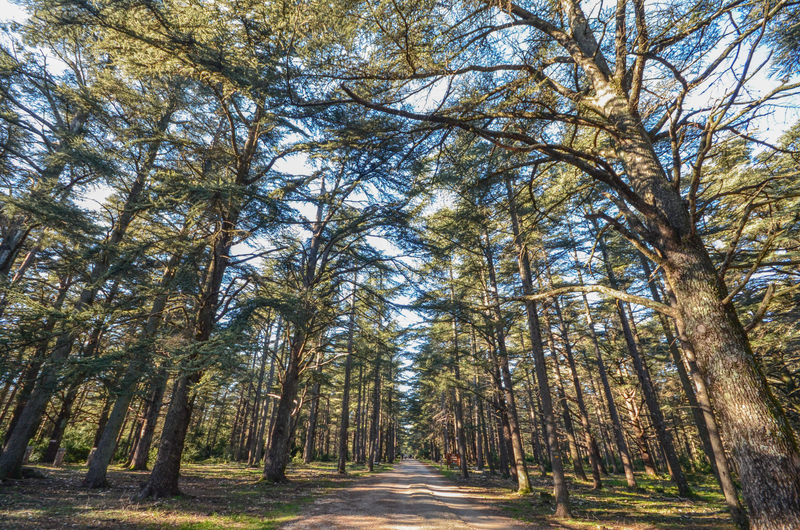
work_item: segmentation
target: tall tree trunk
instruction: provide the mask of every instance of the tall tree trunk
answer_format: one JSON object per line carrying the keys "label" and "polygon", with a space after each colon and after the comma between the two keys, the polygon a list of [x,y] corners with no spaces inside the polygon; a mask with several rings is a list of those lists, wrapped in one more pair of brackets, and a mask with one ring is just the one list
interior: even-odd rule
{"label": "tall tree trunk", "polygon": [[[713,458],[717,465],[717,476],[732,518],[737,527],[744,530],[751,526],[748,516],[741,504],[730,471],[727,458],[705,380],[702,376],[697,366],[697,360],[692,343],[687,336],[682,319],[676,319],[675,323],[691,376],[695,386],[697,402],[703,415],[713,453]],[[671,290],[667,285],[667,293],[670,303],[674,305],[676,301]]]}
{"label": "tall tree trunk", "polygon": [[[688,402],[701,440],[707,457],[715,474],[719,480],[716,461],[713,452],[705,420],[696,398],[695,392],[680,353],[677,342],[672,332],[667,316],[662,313],[656,312],[674,365],[678,373],[680,382]],[[653,300],[662,303],[657,284],[657,278],[653,277],[649,263],[643,255],[639,253],[642,270]]]}
{"label": "tall tree trunk", "polygon": [[156,499],[175,496],[181,494],[178,487],[179,477],[180,461],[186,435],[191,417],[191,404],[189,396],[191,389],[200,379],[202,374],[198,371],[181,375],[174,388],[162,431],[158,454],[148,482],[139,495],[140,499],[151,497]]}
{"label": "tall tree trunk", "polygon": [[[352,366],[352,359],[354,347],[356,288],[357,273],[354,273],[353,284],[353,290],[351,295],[347,347],[347,356],[345,362],[345,373],[343,385],[342,407],[339,434],[338,463],[337,470],[340,475],[346,473],[346,466],[348,451],[348,434],[350,411],[350,385]],[[353,448],[355,452],[355,442]]]}
{"label": "tall tree trunk", "polygon": [[[0,457],[0,479],[19,475],[26,448],[38,425],[50,399],[57,389],[62,365],[71,353],[78,331],[70,328],[61,333],[43,369],[19,422],[9,438],[6,449]],[[106,281],[106,277],[117,254],[118,248],[138,210],[138,202],[148,177],[154,166],[161,143],[160,135],[167,129],[175,108],[174,100],[167,107],[155,131],[159,138],[150,143],[146,159],[139,170],[131,186],[122,209],[101,252],[98,260],[91,269],[87,283],[73,307],[73,312],[77,314],[92,305],[97,294]]]}
{"label": "tall tree trunk", "polygon": [[604,101],[603,110],[614,125],[615,148],[632,190],[641,201],[636,207],[646,216],[646,237],[656,251],[652,256],[661,266],[675,294],[677,313],[683,322],[687,340],[694,346],[699,372],[706,381],[739,470],[743,494],[751,513],[750,522],[754,530],[772,530],[800,527],[800,451],[781,405],[773,395],[752,350],[746,333],[740,322],[723,278],[718,273],[696,229],[696,220],[677,188],[669,182],[641,118],[624,95],[610,81],[595,77],[593,82],[598,98]]}
{"label": "tall tree trunk", "polygon": [[505,338],[505,332],[500,304],[493,254],[491,247],[491,243],[488,233],[484,231],[485,246],[484,250],[490,282],[490,293],[493,310],[494,324],[497,343],[497,351],[505,396],[507,417],[509,425],[515,466],[517,474],[518,494],[526,494],[531,492],[530,481],[525,460],[525,456],[519,424],[518,416]]}
{"label": "tall tree trunk", "polygon": [[305,346],[306,338],[304,331],[299,327],[295,332],[290,345],[288,362],[278,403],[263,472],[262,479],[274,483],[287,482],[285,470],[289,460],[291,447],[290,443],[294,429],[292,411],[299,386],[302,351]]}
{"label": "tall tree trunk", "polygon": [[359,376],[358,389],[356,413],[356,423],[354,431],[353,450],[353,462],[357,463],[361,462],[360,458],[360,449],[362,413],[362,400],[363,378],[363,364],[359,363]]}
{"label": "tall tree trunk", "polygon": [[[629,353],[633,362],[656,434],[665,453],[670,474],[677,487],[680,496],[687,497],[691,495],[691,490],[684,476],[674,445],[671,433],[667,430],[663,415],[651,377],[637,346],[624,305],[621,300],[616,300],[617,311]],[[619,288],[607,248],[601,237],[598,243],[602,254],[610,287],[618,290]]]}
{"label": "tall tree trunk", "polygon": [[570,409],[567,400],[560,371],[560,365],[553,335],[550,319],[547,311],[543,311],[542,317],[544,322],[547,339],[554,365],[555,382],[559,398],[559,405],[561,409],[566,437],[576,479],[586,482],[587,478],[582,463],[580,452],[577,443]]}
{"label": "tall tree trunk", "polygon": [[56,419],[47,447],[42,456],[41,461],[47,463],[51,463],[55,460],[72,413],[72,409],[80,388],[84,381],[81,376],[79,381],[75,381],[67,390],[64,396],[59,413]]}
{"label": "tall tree trunk", "polygon": [[[607,372],[598,341],[587,297],[584,292],[582,296],[589,335],[594,349],[598,370],[603,388],[610,417],[616,440],[618,450],[629,489],[634,491],[637,487],[628,445],[625,438],[624,433],[610,385]],[[580,285],[584,285],[579,263],[575,254],[576,269]]]}
{"label": "tall tree trunk", "polygon": [[[559,518],[570,518],[569,497],[561,457],[561,453],[558,447],[555,418],[553,410],[542,342],[541,331],[535,302],[531,300],[526,300],[525,304],[534,363],[536,371],[536,378],[542,403],[543,418],[546,428],[545,436],[550,454],[556,503],[556,509],[555,516]],[[532,275],[528,251],[521,237],[521,232],[513,186],[510,177],[505,177],[505,184],[508,198],[509,212],[512,223],[513,234],[519,272],[524,295],[533,295]]]}
{"label": "tall tree trunk", "polygon": [[271,334],[273,321],[270,319],[268,323],[264,340],[264,345],[260,367],[258,383],[256,390],[255,405],[253,413],[252,424],[248,454],[248,466],[254,466],[258,452],[257,448],[259,441],[259,428],[262,423],[260,415],[262,408],[261,402],[265,371],[266,371],[267,358],[270,352]]}
{"label": "tall tree trunk", "polygon": [[584,440],[587,447],[587,451],[592,472],[593,489],[600,489],[602,485],[600,473],[600,456],[594,436],[592,432],[588,414],[583,394],[583,390],[577,372],[576,365],[572,351],[572,346],[569,339],[568,328],[567,322],[565,321],[559,301],[557,299],[553,301],[564,346],[564,353],[569,367],[573,385],[576,395],[576,400],[578,407],[580,420],[584,434]]}
{"label": "tall tree trunk", "polygon": [[[153,356],[152,340],[162,321],[162,317],[169,295],[169,285],[173,280],[183,252],[175,252],[171,256],[159,283],[159,292],[153,301],[147,320],[139,338],[137,347],[119,386],[117,396],[101,437],[97,445],[94,456],[82,483],[83,487],[95,488],[107,486],[107,468],[113,457],[114,451],[114,443],[122,427],[122,423],[135,394],[135,389],[146,370],[146,366]],[[141,461],[142,453],[137,447],[144,441],[148,454],[152,433],[141,432],[132,461],[134,466],[137,466],[137,458]],[[143,427],[147,426],[151,409],[149,405],[145,418]],[[189,225],[185,223],[181,233],[184,234]],[[141,469],[146,468],[146,458],[144,465]],[[156,419],[159,411],[155,411]],[[163,388],[160,393],[163,397]]]}
{"label": "tall tree trunk", "polygon": [[[314,379],[312,394],[312,399],[310,407],[308,425],[305,442],[303,455],[303,459],[306,464],[310,463],[315,457],[314,451],[317,426],[317,419],[319,407],[320,385],[318,378]],[[322,352],[321,350],[317,352],[317,357],[315,369],[315,374],[319,376],[320,370],[320,364]]]}
{"label": "tall tree trunk", "polygon": [[374,465],[375,461],[379,456],[379,428],[381,404],[381,351],[378,347],[376,354],[373,379],[372,412],[372,417],[370,431],[370,447],[368,459],[368,469],[370,472],[374,471]]}
{"label": "tall tree trunk", "polygon": [[268,435],[266,430],[267,420],[269,416],[270,406],[273,402],[273,398],[268,394],[271,394],[275,375],[275,365],[282,333],[282,319],[279,315],[278,320],[275,342],[270,361],[270,368],[265,389],[267,395],[264,401],[262,414],[256,441],[256,453],[252,465],[258,465],[263,457],[265,440]]}
{"label": "tall tree trunk", "polygon": [[[468,467],[466,442],[464,430],[464,419],[460,386],[461,382],[460,371],[460,358],[457,321],[454,315],[451,323],[452,329],[452,339],[454,356],[453,361],[453,371],[455,384],[454,393],[454,401],[455,431],[460,462],[460,469],[462,477],[466,480],[469,476]],[[455,292],[453,282],[452,263],[449,268],[450,284],[450,299],[452,305],[455,301]]]}
{"label": "tall tree trunk", "polygon": [[150,396],[148,400],[141,432],[132,461],[130,468],[132,470],[146,470],[149,458],[150,449],[163,402],[163,398],[166,390],[168,375],[165,367],[163,365],[152,380],[150,388]]}

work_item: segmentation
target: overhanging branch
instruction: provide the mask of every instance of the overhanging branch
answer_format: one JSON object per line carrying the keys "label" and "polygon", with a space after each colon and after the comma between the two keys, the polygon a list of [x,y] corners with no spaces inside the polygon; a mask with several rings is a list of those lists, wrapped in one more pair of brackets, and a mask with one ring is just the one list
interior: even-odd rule
{"label": "overhanging branch", "polygon": [[650,299],[600,285],[567,285],[533,295],[517,296],[504,298],[508,301],[538,301],[570,293],[580,293],[597,292],[621,300],[646,307],[674,318],[678,317],[677,311],[672,307],[662,303],[656,302]]}

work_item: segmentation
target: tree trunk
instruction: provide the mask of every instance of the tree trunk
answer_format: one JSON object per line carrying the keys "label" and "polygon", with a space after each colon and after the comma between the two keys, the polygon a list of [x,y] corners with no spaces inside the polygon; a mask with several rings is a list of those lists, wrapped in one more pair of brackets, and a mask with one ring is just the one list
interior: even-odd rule
{"label": "tree trunk", "polygon": [[[455,384],[454,393],[454,401],[455,431],[460,463],[461,476],[465,479],[469,478],[466,442],[464,430],[464,419],[461,395],[460,390],[461,379],[460,374],[460,358],[457,321],[454,317],[451,324],[452,328],[452,338],[454,355],[453,364],[453,371]],[[451,304],[455,303],[455,295],[453,283],[452,263],[449,269],[450,281],[450,292]]]}
{"label": "tree trunk", "polygon": [[165,367],[162,367],[152,381],[150,397],[148,401],[141,432],[132,461],[130,468],[132,470],[146,470],[149,458],[150,449],[163,402],[163,398],[166,390],[168,375]]}
{"label": "tree trunk", "polygon": [[373,379],[372,412],[372,417],[370,431],[370,447],[368,459],[368,469],[370,472],[374,471],[374,465],[375,461],[379,456],[379,427],[381,403],[381,350],[378,348],[376,355]]}
{"label": "tree trunk", "polygon": [[593,489],[600,489],[602,486],[600,472],[600,464],[601,460],[595,439],[591,429],[589,418],[584,399],[582,387],[578,376],[568,332],[568,326],[562,314],[561,306],[557,300],[554,300],[554,305],[564,345],[564,352],[569,366],[576,397],[581,423],[584,433],[584,437],[592,473]]}
{"label": "tree trunk", "polygon": [[[682,320],[677,318],[676,326],[686,358],[690,373],[695,386],[697,402],[703,415],[713,453],[713,459],[717,464],[717,476],[729,510],[733,520],[737,527],[743,530],[747,529],[750,525],[747,514],[741,504],[730,471],[727,458],[720,434],[705,380],[701,375],[697,366],[696,356],[691,341],[688,340]],[[674,296],[667,285],[667,293],[671,304],[675,304]]]}
{"label": "tree trunk", "polygon": [[[670,475],[678,488],[679,496],[686,497],[691,496],[691,490],[684,476],[674,445],[671,434],[667,429],[657,395],[648,370],[642,358],[637,345],[622,300],[616,300],[617,311],[629,353],[633,362],[656,434],[665,454]],[[609,254],[602,238],[598,242],[606,269],[609,284],[612,289],[619,289]]]}
{"label": "tree trunk", "polygon": [[305,341],[305,334],[299,328],[294,335],[290,349],[288,362],[280,397],[270,438],[262,479],[274,483],[288,482],[284,473],[290,457],[290,441],[293,429],[292,412],[299,385],[301,357]]}
{"label": "tree trunk", "polygon": [[750,346],[749,341],[728,294],[724,279],[720,277],[699,235],[684,199],[668,180],[641,119],[615,87],[597,78],[595,88],[604,102],[604,109],[615,125],[616,151],[634,192],[646,202],[648,238],[659,254],[658,259],[675,294],[678,313],[683,322],[687,340],[694,348],[700,373],[706,381],[739,470],[743,494],[751,513],[750,522],[754,530],[773,530],[800,527],[800,453],[797,442],[780,404],[773,395]]}
{"label": "tree trunk", "polygon": [[197,371],[189,374],[183,374],[177,381],[173,391],[162,431],[158,454],[150,476],[148,482],[139,494],[140,499],[151,497],[156,499],[181,495],[178,486],[182,451],[184,446],[185,438],[191,418],[191,408],[190,395],[191,389],[201,378],[201,372]]}
{"label": "tree trunk", "polygon": [[[305,441],[303,457],[304,463],[309,464],[315,457],[315,442],[317,426],[317,419],[319,407],[320,387],[319,379],[315,379],[312,392],[312,400],[309,413],[308,427]],[[315,369],[315,374],[319,375],[320,372],[321,350],[317,352],[317,357]]]}
{"label": "tree trunk", "polygon": [[73,406],[78,394],[79,389],[84,379],[80,377],[80,381],[72,384],[68,389],[65,395],[58,415],[56,419],[52,433],[50,435],[49,443],[42,456],[41,461],[46,463],[50,463],[54,462],[64,436],[72,411]]}
{"label": "tree trunk", "polygon": [[586,481],[587,479],[582,463],[580,452],[577,443],[572,418],[562,380],[558,357],[558,353],[555,348],[555,342],[553,337],[551,324],[547,310],[542,315],[545,327],[549,347],[554,364],[555,383],[559,398],[559,403],[562,413],[564,428],[566,434],[570,455],[573,462],[573,469],[575,474],[575,478],[582,481]]}
{"label": "tree trunk", "polygon": [[[590,338],[592,342],[595,353],[598,370],[606,399],[609,413],[617,444],[617,449],[619,453],[629,489],[635,490],[637,486],[634,474],[628,446],[624,434],[619,416],[610,385],[607,373],[598,341],[586,294],[584,292],[582,296],[584,304],[585,315]],[[584,285],[581,270],[575,255],[576,268],[580,285]]]}
{"label": "tree trunk", "polygon": [[[526,300],[525,304],[532,350],[536,372],[536,377],[542,403],[543,417],[546,428],[545,436],[550,454],[554,486],[554,495],[556,499],[556,508],[555,517],[560,518],[566,518],[570,517],[568,490],[564,474],[560,451],[558,447],[556,426],[549,386],[541,334],[536,305],[533,300]],[[522,240],[513,187],[511,180],[507,176],[505,180],[516,253],[519,272],[524,294],[529,295],[533,294],[531,266],[528,251]]]}
{"label": "tree trunk", "polygon": [[493,253],[491,249],[491,243],[488,233],[484,230],[483,237],[485,241],[484,253],[486,260],[490,283],[489,283],[495,331],[497,342],[497,350],[505,397],[507,414],[513,452],[514,461],[517,477],[519,494],[526,494],[531,492],[531,486],[526,464],[516,404],[505,339],[505,332],[500,305]]}

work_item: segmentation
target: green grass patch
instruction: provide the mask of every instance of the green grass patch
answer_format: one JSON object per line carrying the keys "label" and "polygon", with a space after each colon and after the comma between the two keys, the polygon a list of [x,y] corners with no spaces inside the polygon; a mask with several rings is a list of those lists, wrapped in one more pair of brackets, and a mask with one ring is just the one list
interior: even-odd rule
{"label": "green grass patch", "polygon": [[591,489],[591,483],[574,480],[568,476],[572,519],[555,521],[552,516],[556,506],[552,494],[552,478],[541,478],[536,470],[529,470],[534,491],[532,495],[517,495],[515,479],[472,470],[468,480],[462,479],[458,470],[446,468],[441,464],[431,463],[441,474],[482,499],[499,508],[510,517],[523,521],[541,525],[553,525],[574,530],[599,529],[675,530],[689,528],[700,530],[733,530],[723,497],[712,476],[695,476],[692,485],[694,492],[693,498],[679,498],[677,488],[665,477],[649,477],[637,475],[638,491],[629,491],[624,476],[611,475],[603,478],[603,489],[596,491]]}

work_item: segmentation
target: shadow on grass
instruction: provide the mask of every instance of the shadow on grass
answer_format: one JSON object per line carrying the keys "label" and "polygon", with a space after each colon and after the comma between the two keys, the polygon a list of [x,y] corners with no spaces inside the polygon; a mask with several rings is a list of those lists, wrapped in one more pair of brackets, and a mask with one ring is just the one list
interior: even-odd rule
{"label": "shadow on grass", "polygon": [[552,516],[556,507],[552,497],[552,481],[548,478],[542,478],[532,471],[531,480],[535,492],[531,495],[520,496],[515,493],[516,483],[513,479],[505,479],[499,476],[473,470],[468,480],[462,479],[458,470],[445,468],[439,464],[430,463],[447,478],[478,495],[487,502],[502,508],[509,516],[523,521],[575,530],[594,529],[646,529],[671,530],[686,529],[709,530],[733,530],[724,501],[713,477],[695,476],[692,486],[696,494],[692,499],[679,498],[674,485],[667,480],[637,475],[638,490],[634,492],[627,490],[624,476],[611,475],[603,478],[603,489],[599,491],[591,490],[591,483],[568,479],[572,515],[573,519],[556,521]]}
{"label": "shadow on grass", "polygon": [[[84,466],[67,466],[60,468],[36,466],[47,478],[7,481],[0,486],[0,527],[25,530],[76,527],[86,529],[149,529],[178,528],[182,530],[198,530],[226,528],[249,530],[271,530],[297,517],[304,505],[333,489],[347,486],[368,473],[363,466],[349,466],[347,475],[338,475],[335,463],[291,464],[287,470],[288,484],[257,483],[262,470],[239,464],[182,464],[181,488],[183,496],[155,501],[131,501],[147,478],[149,472],[132,472],[112,466],[109,470],[110,487],[96,490],[87,490],[79,487],[86,470]],[[378,472],[392,468],[388,464],[376,467]]]}

